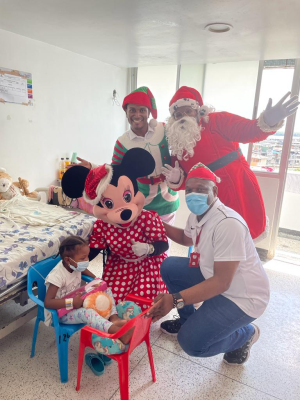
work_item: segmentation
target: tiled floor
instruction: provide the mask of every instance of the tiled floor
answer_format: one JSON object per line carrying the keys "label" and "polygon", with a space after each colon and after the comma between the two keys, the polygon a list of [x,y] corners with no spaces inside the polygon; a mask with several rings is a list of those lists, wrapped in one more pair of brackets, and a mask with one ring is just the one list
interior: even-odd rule
{"label": "tiled floor", "polygon": [[[289,263],[281,256],[280,261],[276,259],[266,263],[265,267],[270,280],[272,293],[270,304],[266,312],[257,322],[261,329],[261,338],[252,349],[250,359],[244,366],[236,367],[228,366],[222,362],[222,355],[206,359],[193,358],[186,355],[179,346],[176,339],[160,332],[159,327],[160,321],[152,325],[151,339],[157,378],[157,382],[152,384],[149,364],[145,347],[141,346],[130,356],[130,399],[181,400],[223,399],[264,400],[279,399],[296,400],[300,398],[300,266],[298,262]],[[1,400],[70,399],[88,399],[115,400],[120,398],[118,387],[118,372],[116,362],[107,367],[104,375],[97,377],[84,364],[80,393],[75,392],[78,348],[78,333],[71,338],[69,349],[69,383],[60,384],[55,339],[52,329],[41,324],[37,342],[36,355],[33,359],[29,358],[34,321],[33,320],[0,341],[0,396]],[[173,244],[171,254],[185,256],[187,250]],[[5,311],[0,309],[0,319],[4,318]],[[99,263],[95,262],[92,268],[99,269]]]}

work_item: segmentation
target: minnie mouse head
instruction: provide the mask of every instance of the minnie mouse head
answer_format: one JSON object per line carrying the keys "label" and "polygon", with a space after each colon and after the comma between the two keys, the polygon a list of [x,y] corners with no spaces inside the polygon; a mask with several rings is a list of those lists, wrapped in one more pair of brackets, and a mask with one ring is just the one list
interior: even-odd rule
{"label": "minnie mouse head", "polygon": [[155,166],[155,162],[151,154],[143,149],[135,148],[127,151],[124,156],[121,163],[117,165],[113,165],[105,164],[94,169],[90,170],[81,166],[76,166],[67,170],[62,179],[62,187],[65,194],[71,198],[78,198],[83,196],[87,203],[94,204],[93,213],[97,218],[122,228],[126,228],[134,224],[144,206],[145,198],[143,194],[138,191],[137,178],[143,177],[149,175],[153,172]]}

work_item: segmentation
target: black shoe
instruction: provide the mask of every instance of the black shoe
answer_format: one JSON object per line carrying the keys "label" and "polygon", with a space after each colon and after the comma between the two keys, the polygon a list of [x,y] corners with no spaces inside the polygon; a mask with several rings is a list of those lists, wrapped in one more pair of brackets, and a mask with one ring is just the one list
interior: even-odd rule
{"label": "black shoe", "polygon": [[250,350],[253,344],[259,339],[260,333],[260,329],[254,324],[252,324],[255,330],[253,335],[252,336],[243,346],[236,350],[229,352],[225,353],[223,359],[224,362],[231,365],[241,365],[245,363],[248,359],[250,356]]}
{"label": "black shoe", "polygon": [[181,323],[179,322],[179,318],[178,316],[174,316],[174,319],[165,321],[161,323],[160,327],[163,332],[170,335],[177,335],[181,327]]}

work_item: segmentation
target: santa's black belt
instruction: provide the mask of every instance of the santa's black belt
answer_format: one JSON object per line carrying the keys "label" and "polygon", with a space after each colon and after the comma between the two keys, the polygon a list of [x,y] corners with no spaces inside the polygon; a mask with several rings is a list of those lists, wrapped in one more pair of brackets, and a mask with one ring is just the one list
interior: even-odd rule
{"label": "santa's black belt", "polygon": [[243,155],[241,150],[239,147],[238,150],[233,151],[223,156],[211,163],[206,166],[213,172],[225,166],[239,158],[240,155]]}

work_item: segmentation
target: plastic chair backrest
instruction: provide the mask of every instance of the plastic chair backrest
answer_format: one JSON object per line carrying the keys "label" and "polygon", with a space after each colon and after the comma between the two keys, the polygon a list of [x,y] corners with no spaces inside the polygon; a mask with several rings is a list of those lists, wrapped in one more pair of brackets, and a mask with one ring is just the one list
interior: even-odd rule
{"label": "plastic chair backrest", "polygon": [[[134,349],[143,342],[148,333],[151,322],[151,318],[146,318],[145,315],[147,313],[147,309],[145,311],[137,316],[133,319],[132,320],[133,324],[132,327],[135,327],[130,342],[128,350],[128,355],[131,354]],[[130,325],[130,321],[128,324],[128,330],[131,329]]]}
{"label": "plastic chair backrest", "polygon": [[53,258],[49,258],[37,263],[32,267],[29,268],[27,276],[27,285],[29,297],[32,299],[32,295],[35,297],[32,291],[33,283],[34,285],[35,281],[38,289],[38,299],[44,302],[46,291],[45,279],[50,272],[58,263],[61,259],[58,257],[54,259]]}
{"label": "plastic chair backrest", "polygon": [[[144,317],[148,310],[143,311],[143,312],[127,322],[120,330],[112,334],[100,331],[96,329],[89,326],[84,326],[83,330],[92,333],[90,334],[95,334],[101,337],[113,339],[117,339],[131,329],[135,328],[132,335],[127,353],[129,354],[143,341],[144,341],[148,333],[151,323],[151,318],[146,318]],[[109,355],[112,359],[118,358],[124,355],[124,352],[119,354],[113,355],[114,354]],[[93,347],[92,343],[90,338],[90,347],[94,348]]]}

